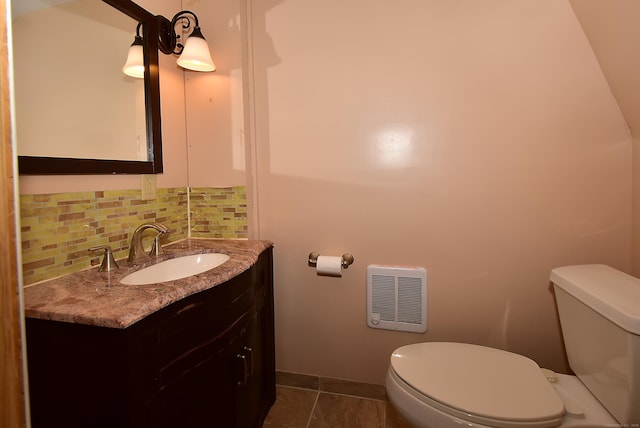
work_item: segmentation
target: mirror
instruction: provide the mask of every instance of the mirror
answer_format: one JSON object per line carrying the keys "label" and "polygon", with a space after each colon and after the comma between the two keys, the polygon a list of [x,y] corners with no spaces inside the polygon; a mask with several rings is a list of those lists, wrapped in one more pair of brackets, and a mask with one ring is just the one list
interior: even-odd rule
{"label": "mirror", "polygon": [[[13,20],[18,154],[19,174],[153,174],[162,172],[162,159],[158,62],[158,25],[156,17],[130,0],[105,0],[101,3],[94,0],[14,0]],[[145,79],[134,79],[124,75],[121,70],[138,22],[142,24],[142,34],[144,42]],[[36,2],[35,7],[24,7]]]}

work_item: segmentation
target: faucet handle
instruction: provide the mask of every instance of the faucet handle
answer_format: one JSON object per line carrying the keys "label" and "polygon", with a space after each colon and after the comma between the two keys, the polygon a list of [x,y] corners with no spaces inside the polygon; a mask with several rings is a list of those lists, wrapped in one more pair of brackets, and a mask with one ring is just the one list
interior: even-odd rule
{"label": "faucet handle", "polygon": [[98,269],[98,272],[109,272],[118,269],[119,267],[114,258],[112,250],[109,245],[100,245],[102,246],[97,246],[89,248],[88,251],[97,251],[104,250],[104,257],[100,266]]}

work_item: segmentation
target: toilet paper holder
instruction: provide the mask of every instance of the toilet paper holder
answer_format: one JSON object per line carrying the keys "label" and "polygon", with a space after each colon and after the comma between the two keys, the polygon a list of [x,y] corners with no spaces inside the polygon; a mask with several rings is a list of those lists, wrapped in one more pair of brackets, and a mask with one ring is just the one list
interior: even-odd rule
{"label": "toilet paper holder", "polygon": [[[341,257],[342,258],[342,262],[341,263],[343,268],[347,268],[354,262],[354,258],[352,254],[348,253],[344,253]],[[311,252],[308,257],[308,265],[314,268],[317,264],[317,260],[321,253],[317,252]]]}

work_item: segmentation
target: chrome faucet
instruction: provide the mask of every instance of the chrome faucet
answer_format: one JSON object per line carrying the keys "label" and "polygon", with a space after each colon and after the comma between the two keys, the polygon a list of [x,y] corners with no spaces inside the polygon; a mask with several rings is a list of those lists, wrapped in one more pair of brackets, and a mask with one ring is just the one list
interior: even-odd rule
{"label": "chrome faucet", "polygon": [[[127,261],[132,262],[138,261],[148,257],[152,254],[155,255],[159,255],[163,253],[159,243],[159,238],[160,236],[169,232],[169,228],[159,223],[153,222],[143,224],[137,227],[133,233],[130,245],[129,254]],[[154,240],[154,244],[150,254],[145,253],[142,243],[142,238],[143,232],[148,229],[155,229],[158,233]]]}

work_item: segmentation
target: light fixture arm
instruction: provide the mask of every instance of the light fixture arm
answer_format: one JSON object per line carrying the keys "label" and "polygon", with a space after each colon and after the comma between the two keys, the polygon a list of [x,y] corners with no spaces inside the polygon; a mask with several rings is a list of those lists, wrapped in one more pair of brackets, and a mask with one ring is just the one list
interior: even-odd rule
{"label": "light fixture arm", "polygon": [[173,54],[180,55],[184,48],[184,44],[177,41],[182,37],[175,30],[177,24],[182,21],[181,26],[183,30],[188,30],[192,24],[191,19],[193,19],[193,26],[192,35],[202,37],[197,16],[191,11],[184,10],[176,14],[171,21],[164,17],[159,15],[157,17],[159,25],[159,49],[165,54]]}
{"label": "light fixture arm", "polygon": [[138,38],[142,39],[142,37],[140,33],[141,28],[142,24],[142,22],[139,22],[136,27],[136,39]]}

